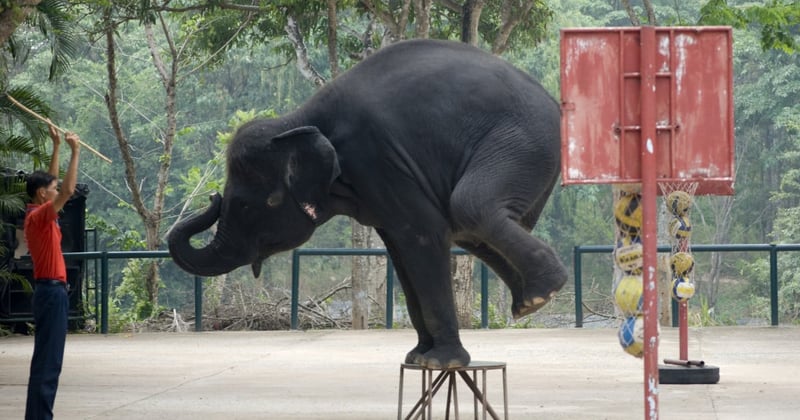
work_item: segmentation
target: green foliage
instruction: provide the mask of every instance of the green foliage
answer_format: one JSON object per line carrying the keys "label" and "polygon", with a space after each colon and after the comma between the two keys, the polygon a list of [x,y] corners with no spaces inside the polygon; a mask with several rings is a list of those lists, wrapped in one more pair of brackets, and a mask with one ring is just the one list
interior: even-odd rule
{"label": "green foliage", "polygon": [[[163,307],[154,307],[153,303],[149,300],[144,283],[146,278],[148,266],[152,263],[150,261],[142,259],[132,259],[127,262],[126,266],[122,271],[122,281],[114,290],[112,302],[115,307],[115,313],[118,318],[120,323],[129,323],[141,321],[149,318],[164,309]],[[159,289],[163,288],[164,284],[159,284]]]}
{"label": "green foliage", "polygon": [[708,299],[704,296],[700,295],[698,298],[700,305],[699,309],[692,315],[696,315],[694,317],[690,317],[690,325],[698,327],[703,327],[716,326],[721,324],[714,318],[714,313],[709,305]]}
{"label": "green foliage", "polygon": [[729,25],[735,28],[742,29],[752,26],[760,30],[761,47],[765,50],[776,49],[789,54],[794,53],[797,48],[797,28],[800,23],[800,2],[794,1],[771,0],[762,5],[747,4],[742,6],[730,6],[726,0],[710,0],[701,8],[700,25]]}

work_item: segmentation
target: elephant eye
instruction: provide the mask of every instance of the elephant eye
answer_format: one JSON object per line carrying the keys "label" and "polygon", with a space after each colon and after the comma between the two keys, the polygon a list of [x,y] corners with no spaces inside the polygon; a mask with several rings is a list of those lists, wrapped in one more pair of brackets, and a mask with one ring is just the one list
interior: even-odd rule
{"label": "elephant eye", "polygon": [[277,191],[270,194],[267,199],[267,205],[270,207],[276,207],[282,203],[283,199],[283,192],[281,191]]}

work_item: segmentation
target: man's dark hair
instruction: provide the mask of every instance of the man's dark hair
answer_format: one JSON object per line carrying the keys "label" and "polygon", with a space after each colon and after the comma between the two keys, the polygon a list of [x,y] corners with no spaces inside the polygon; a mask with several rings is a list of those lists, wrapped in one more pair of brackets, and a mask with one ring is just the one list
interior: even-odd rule
{"label": "man's dark hair", "polygon": [[40,188],[49,186],[52,181],[58,179],[51,174],[47,172],[41,171],[35,171],[27,176],[26,187],[27,194],[30,198],[34,198],[36,194],[36,191]]}

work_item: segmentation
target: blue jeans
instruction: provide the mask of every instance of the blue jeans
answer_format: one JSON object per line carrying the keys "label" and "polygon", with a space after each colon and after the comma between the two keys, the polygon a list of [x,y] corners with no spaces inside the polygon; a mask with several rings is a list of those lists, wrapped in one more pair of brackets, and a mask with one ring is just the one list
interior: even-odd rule
{"label": "blue jeans", "polygon": [[53,410],[63,358],[68,324],[68,295],[65,287],[46,283],[34,282],[35,288],[33,299],[33,311],[35,326],[35,338],[29,378],[25,420],[48,420],[53,418]]}

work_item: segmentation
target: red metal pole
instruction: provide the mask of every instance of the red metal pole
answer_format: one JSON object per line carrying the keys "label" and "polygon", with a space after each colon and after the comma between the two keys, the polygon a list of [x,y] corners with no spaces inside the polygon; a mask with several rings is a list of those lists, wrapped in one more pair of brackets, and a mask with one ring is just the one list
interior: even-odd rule
{"label": "red metal pole", "polygon": [[688,354],[688,302],[679,302],[679,359],[689,361]]}
{"label": "red metal pole", "polygon": [[656,75],[655,62],[657,48],[654,26],[643,26],[640,30],[640,71],[641,93],[640,103],[642,204],[643,282],[644,350],[644,405],[645,419],[654,420],[658,418],[658,316],[657,275],[657,184],[656,165],[657,161],[656,150]]}

